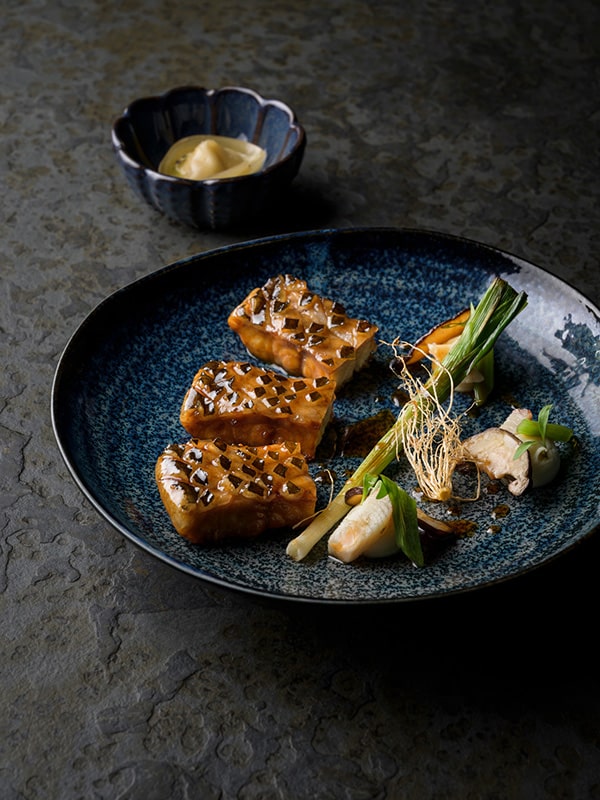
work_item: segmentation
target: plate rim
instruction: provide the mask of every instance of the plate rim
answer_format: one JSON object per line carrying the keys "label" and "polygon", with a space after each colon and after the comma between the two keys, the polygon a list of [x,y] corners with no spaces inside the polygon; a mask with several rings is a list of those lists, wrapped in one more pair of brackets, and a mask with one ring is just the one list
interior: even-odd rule
{"label": "plate rim", "polygon": [[530,564],[517,572],[486,580],[475,585],[458,587],[428,593],[394,597],[363,597],[351,598],[311,596],[303,594],[294,594],[244,584],[235,579],[225,579],[201,568],[194,567],[145,540],[117,520],[95,495],[92,487],[84,480],[70,456],[61,434],[57,403],[62,381],[73,349],[104,308],[141,285],[149,286],[172,271],[178,271],[195,262],[200,262],[229,253],[285,242],[320,240],[347,235],[419,236],[478,249],[510,260],[517,266],[538,271],[563,290],[568,289],[573,299],[583,305],[600,323],[600,310],[585,294],[547,269],[504,249],[464,236],[422,227],[370,226],[348,226],[279,233],[227,244],[176,259],[128,282],[98,301],[76,326],[66,341],[55,366],[50,393],[50,415],[54,438],[62,459],[74,483],[99,516],[121,535],[145,552],[178,571],[221,588],[264,599],[307,604],[352,606],[383,605],[429,601],[465,595],[518,580],[548,567],[567,554],[575,550],[600,530],[600,522],[538,563]]}

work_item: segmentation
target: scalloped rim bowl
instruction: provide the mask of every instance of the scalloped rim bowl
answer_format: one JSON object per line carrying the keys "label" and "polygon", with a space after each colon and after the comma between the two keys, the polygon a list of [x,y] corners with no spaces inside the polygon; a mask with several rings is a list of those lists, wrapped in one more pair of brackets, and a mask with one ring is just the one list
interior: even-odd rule
{"label": "scalloped rim bowl", "polygon": [[[306,145],[306,135],[293,110],[280,100],[265,99],[254,90],[235,86],[213,89],[191,86],[182,86],[157,95],[136,99],[125,108],[112,126],[112,145],[127,180],[135,192],[150,205],[171,219],[202,229],[215,229],[232,227],[264,212],[291,182],[299,170]],[[220,180],[195,181],[164,175],[158,172],[158,166],[163,156],[175,141],[193,134],[210,134],[243,138],[264,148],[267,152],[265,164],[261,171],[250,175]]]}

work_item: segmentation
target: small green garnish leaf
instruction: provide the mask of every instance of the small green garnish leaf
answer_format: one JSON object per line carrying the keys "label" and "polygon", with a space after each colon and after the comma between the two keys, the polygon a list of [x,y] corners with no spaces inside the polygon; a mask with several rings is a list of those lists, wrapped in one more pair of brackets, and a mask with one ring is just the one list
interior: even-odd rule
{"label": "small green garnish leaf", "polygon": [[363,502],[373,489],[379,480],[379,476],[372,474],[365,474],[363,481],[363,491],[362,495],[361,502]]}
{"label": "small green garnish leaf", "polygon": [[550,411],[553,405],[545,405],[540,411],[538,417],[538,423],[540,431],[540,436],[544,445],[546,438],[546,433]]}
{"label": "small green garnish leaf", "polygon": [[544,445],[548,439],[554,441],[567,442],[573,437],[573,430],[567,427],[559,424],[548,423],[549,415],[553,405],[546,405],[541,409],[537,420],[533,420],[525,419],[520,422],[516,430],[517,434],[521,436],[525,436],[531,439],[541,440]]}
{"label": "small green garnish leaf", "polygon": [[514,453],[513,460],[517,460],[535,443],[533,439],[528,441],[521,442]]}

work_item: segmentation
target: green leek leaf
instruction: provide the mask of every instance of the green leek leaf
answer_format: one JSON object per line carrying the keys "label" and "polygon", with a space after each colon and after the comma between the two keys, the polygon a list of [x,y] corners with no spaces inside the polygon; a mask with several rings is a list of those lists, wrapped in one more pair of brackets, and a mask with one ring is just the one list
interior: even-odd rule
{"label": "green leek leaf", "polygon": [[377,498],[381,498],[387,495],[391,501],[395,532],[396,543],[398,547],[406,556],[412,562],[417,566],[423,566],[424,560],[418,526],[416,501],[394,481],[383,475],[366,474],[363,483],[363,495],[368,486],[370,491],[377,491]]}
{"label": "green leek leaf", "polygon": [[492,348],[480,361],[478,361],[476,367],[483,377],[483,381],[474,384],[473,389],[474,399],[477,406],[482,406],[486,401],[494,386],[494,351]]}

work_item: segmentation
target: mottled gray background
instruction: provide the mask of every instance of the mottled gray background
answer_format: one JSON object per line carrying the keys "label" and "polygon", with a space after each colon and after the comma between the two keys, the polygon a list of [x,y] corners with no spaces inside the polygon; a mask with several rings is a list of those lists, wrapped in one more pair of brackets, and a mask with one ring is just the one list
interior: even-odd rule
{"label": "mottled gray background", "polygon": [[[516,253],[557,274],[599,303],[599,242],[600,14],[596,0],[475,3],[450,0],[189,2],[74,0],[4,0],[0,20],[0,353],[2,360],[0,403],[1,649],[0,796],[5,800],[48,798],[221,799],[295,798],[516,800],[600,798],[597,543],[594,539],[538,576],[456,600],[361,611],[272,604],[205,586],[138,551],[104,523],[75,488],[57,452],[49,420],[50,385],[57,360],[71,333],[97,303],[119,287],[166,264],[205,249],[274,232],[334,226],[390,225],[428,228],[472,237]],[[309,143],[301,173],[280,214],[243,231],[218,235],[181,228],[140,203],[123,181],[110,148],[110,122],[131,99],[190,82],[212,87],[238,83],[291,103],[307,130]]]}

